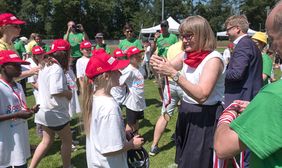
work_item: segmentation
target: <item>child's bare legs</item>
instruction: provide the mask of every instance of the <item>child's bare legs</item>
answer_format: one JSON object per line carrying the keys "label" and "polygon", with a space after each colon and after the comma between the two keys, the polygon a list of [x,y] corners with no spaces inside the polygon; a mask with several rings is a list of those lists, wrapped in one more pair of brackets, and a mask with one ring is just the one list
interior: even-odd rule
{"label": "child's bare legs", "polygon": [[72,137],[71,133],[70,124],[68,124],[61,130],[57,132],[62,142],[61,149],[61,155],[63,163],[63,168],[69,168],[71,165],[71,155]]}
{"label": "child's bare legs", "polygon": [[54,140],[54,138],[55,132],[48,128],[44,126],[42,126],[43,130],[43,135],[42,140],[36,149],[34,154],[32,158],[31,164],[30,164],[29,168],[36,168],[38,164],[42,158],[46,153],[52,144]]}
{"label": "child's bare legs", "polygon": [[[43,136],[42,140],[36,149],[34,154],[29,168],[36,168],[40,161],[46,153],[51,146],[54,140],[55,132],[47,127],[43,126]],[[72,138],[70,128],[70,124],[67,124],[63,129],[57,132],[62,142],[61,149],[61,155],[63,163],[63,168],[69,168],[71,164],[71,150]]]}

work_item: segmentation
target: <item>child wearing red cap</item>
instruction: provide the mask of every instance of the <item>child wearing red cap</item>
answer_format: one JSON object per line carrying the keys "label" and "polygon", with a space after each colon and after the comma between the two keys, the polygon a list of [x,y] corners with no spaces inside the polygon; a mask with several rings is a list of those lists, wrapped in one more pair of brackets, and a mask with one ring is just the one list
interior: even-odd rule
{"label": "child wearing red cap", "polygon": [[85,70],[88,62],[92,54],[91,53],[91,49],[92,45],[90,41],[85,41],[87,40],[80,42],[80,50],[83,56],[77,60],[76,65],[76,76],[79,81],[79,85],[81,89],[80,90],[82,94],[84,89],[82,88],[85,75]]}
{"label": "child wearing red cap", "polygon": [[140,148],[143,143],[143,139],[138,135],[134,136],[132,140],[128,141],[126,139],[121,111],[117,103],[113,98],[110,93],[111,88],[119,85],[120,72],[117,70],[125,67],[129,64],[129,60],[117,60],[106,53],[101,53],[95,57],[91,57],[86,69],[86,76],[88,77],[87,81],[92,81],[86,84],[85,90],[83,110],[83,119],[86,136],[86,151],[88,168],[99,167],[108,168],[113,167],[128,168],[127,161],[127,150]]}
{"label": "child wearing red cap", "polygon": [[2,50],[0,53],[0,75],[1,73],[0,82],[0,135],[0,167],[12,167],[27,168],[27,160],[30,156],[30,149],[28,127],[26,119],[30,118],[38,109],[38,105],[30,110],[27,106],[24,93],[22,88],[20,84],[14,81],[13,79],[20,76],[21,72],[21,64],[29,64],[28,62],[21,60],[19,56],[15,52],[11,50]]}
{"label": "child wearing red cap", "polygon": [[[40,46],[34,46],[32,49],[32,55],[30,59],[29,57],[26,61],[30,63],[28,69],[33,68],[40,66],[40,62],[43,60],[45,52]],[[35,100],[36,104],[39,104],[38,95],[38,85],[37,81],[38,79],[38,75],[36,74],[27,78],[27,83],[30,83],[33,89],[33,93]],[[38,136],[42,137],[42,129],[40,125],[38,123],[36,126],[36,131]]]}
{"label": "child wearing red cap", "polygon": [[122,85],[126,84],[129,90],[129,92],[126,97],[123,103],[126,107],[126,115],[127,121],[126,130],[130,132],[133,132],[138,131],[139,127],[138,119],[139,120],[144,118],[144,110],[146,106],[145,102],[144,93],[144,78],[142,74],[139,69],[142,62],[142,57],[141,53],[145,50],[140,50],[136,47],[130,47],[127,51],[127,55],[130,61],[130,65],[125,68],[122,72],[122,75],[120,79],[120,85]]}
{"label": "child wearing red cap", "polygon": [[[127,92],[127,88],[125,87],[128,87],[124,84],[125,85],[121,85],[114,87],[112,87],[110,94],[111,92],[111,94],[120,106],[121,106],[126,97]],[[121,49],[117,48],[118,49],[115,49],[113,53],[115,59],[116,58],[118,60],[128,60],[127,56]],[[120,70],[121,72],[122,74],[122,70]]]}
{"label": "child wearing red cap", "polygon": [[[45,52],[42,47],[38,46],[34,46],[32,49],[32,57],[27,59],[26,61],[30,63],[29,67],[31,68],[36,67],[38,67],[39,66],[41,61],[43,60]],[[34,75],[30,77],[29,77],[27,82],[31,84],[33,88],[33,92],[35,99],[36,104],[38,104],[38,85],[37,83],[38,75]]]}
{"label": "child wearing red cap", "polygon": [[70,126],[69,103],[72,97],[72,91],[68,87],[67,81],[65,73],[68,69],[69,65],[70,49],[70,44],[66,41],[62,39],[57,39],[52,43],[51,50],[46,53],[46,58],[42,62],[42,68],[39,72],[38,77],[38,83],[39,99],[40,109],[35,116],[35,123],[42,125],[43,131],[43,135],[42,140],[36,149],[30,164],[29,168],[33,168],[37,167],[39,163],[42,158],[46,153],[51,146],[54,140],[55,134],[56,132],[58,134],[62,142],[61,149],[61,154],[64,168],[69,168],[71,165],[71,151],[72,139]]}

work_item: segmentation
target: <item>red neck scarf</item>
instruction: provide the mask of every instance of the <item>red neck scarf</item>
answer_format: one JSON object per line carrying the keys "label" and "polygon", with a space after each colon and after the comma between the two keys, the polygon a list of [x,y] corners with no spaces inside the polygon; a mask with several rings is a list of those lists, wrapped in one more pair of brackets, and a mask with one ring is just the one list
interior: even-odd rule
{"label": "red neck scarf", "polygon": [[198,65],[202,62],[205,57],[211,53],[211,51],[197,51],[193,52],[186,52],[187,56],[187,57],[184,61],[184,63],[188,65],[193,68],[197,68]]}

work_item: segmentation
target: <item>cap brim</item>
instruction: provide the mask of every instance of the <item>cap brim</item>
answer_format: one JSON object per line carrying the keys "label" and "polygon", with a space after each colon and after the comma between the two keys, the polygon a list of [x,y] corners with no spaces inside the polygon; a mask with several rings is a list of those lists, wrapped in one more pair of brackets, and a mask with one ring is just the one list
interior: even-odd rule
{"label": "cap brim", "polygon": [[13,59],[15,60],[10,60],[6,62],[3,63],[19,63],[23,65],[28,65],[31,63],[20,59]]}
{"label": "cap brim", "polygon": [[26,24],[26,22],[21,20],[16,20],[11,23],[12,24],[18,24],[18,25],[22,24]]}
{"label": "cap brim", "polygon": [[55,50],[51,50],[47,52],[45,52],[45,55],[49,55],[55,52]]}
{"label": "cap brim", "polygon": [[111,70],[115,70],[122,69],[128,66],[130,62],[129,60],[118,60],[118,64]]}

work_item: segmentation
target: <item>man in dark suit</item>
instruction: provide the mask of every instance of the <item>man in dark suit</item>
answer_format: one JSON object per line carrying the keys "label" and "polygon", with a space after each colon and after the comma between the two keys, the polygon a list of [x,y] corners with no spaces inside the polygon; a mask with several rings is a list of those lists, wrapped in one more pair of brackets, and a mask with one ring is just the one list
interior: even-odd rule
{"label": "man in dark suit", "polygon": [[[225,108],[231,103],[235,100],[242,100],[251,101],[259,91],[263,84],[262,75],[262,59],[261,52],[247,34],[249,28],[249,24],[247,18],[241,15],[239,16],[232,16],[227,19],[225,23],[226,31],[230,41],[233,42],[235,46],[233,54],[231,56],[229,64],[226,71],[225,86],[225,99],[224,103]],[[245,168],[248,167],[248,151],[245,160]]]}
{"label": "man in dark suit", "polygon": [[247,31],[249,27],[249,24],[245,16],[232,16],[227,19],[225,23],[227,34],[229,38],[235,45],[234,51],[232,55],[228,66],[226,71],[225,88],[225,108],[232,102],[237,99],[251,101],[263,85],[261,73],[262,73],[262,58],[261,53],[254,43],[247,34]]}

